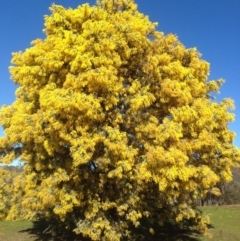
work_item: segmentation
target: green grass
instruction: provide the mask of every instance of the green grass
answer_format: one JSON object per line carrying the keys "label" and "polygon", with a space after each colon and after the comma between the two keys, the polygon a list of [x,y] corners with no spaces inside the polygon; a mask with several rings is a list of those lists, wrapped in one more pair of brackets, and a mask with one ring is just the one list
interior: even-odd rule
{"label": "green grass", "polygon": [[0,241],[34,241],[36,240],[36,236],[27,232],[22,232],[27,229],[31,229],[33,226],[32,222],[30,221],[22,220],[20,221],[0,221]]}
{"label": "green grass", "polygon": [[73,236],[64,237],[62,236],[53,238],[48,230],[49,230],[49,223],[47,223],[43,221],[34,221],[22,220],[18,220],[16,221],[0,221],[0,241],[85,241],[83,240],[78,238],[77,239],[75,235]]}
{"label": "green grass", "polygon": [[[213,238],[201,237],[195,234],[193,235],[189,235],[186,233],[181,233],[177,234],[175,233],[172,237],[173,230],[170,230],[170,235],[164,235],[162,240],[167,241],[240,241],[240,205],[236,206],[211,206],[202,208],[205,214],[209,215],[211,219],[211,223],[209,231]],[[0,241],[51,241],[54,240],[47,235],[42,234],[41,229],[34,229],[32,221],[21,220],[23,221],[0,221]],[[74,241],[72,240],[68,239],[67,241]],[[151,240],[150,238],[145,240]]]}
{"label": "green grass", "polygon": [[212,206],[204,207],[203,209],[206,214],[210,216],[212,228],[209,229],[209,233],[213,235],[212,239],[207,238],[203,238],[200,240],[207,241],[209,240],[214,241],[240,241],[240,205],[234,205],[232,206]]}

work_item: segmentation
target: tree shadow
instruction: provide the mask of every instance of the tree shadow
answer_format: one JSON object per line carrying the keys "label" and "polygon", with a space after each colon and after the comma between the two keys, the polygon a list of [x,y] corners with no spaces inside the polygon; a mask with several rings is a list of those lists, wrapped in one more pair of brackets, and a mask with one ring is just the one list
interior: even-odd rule
{"label": "tree shadow", "polygon": [[158,230],[154,236],[150,238],[146,239],[143,240],[146,241],[155,240],[174,241],[199,241],[200,239],[200,234],[196,231],[188,229],[182,229],[175,227],[169,226],[169,227],[164,229]]}
{"label": "tree shadow", "polygon": [[[199,241],[202,236],[199,232],[194,229],[191,225],[187,225],[180,227],[171,222],[167,222],[161,227],[153,227],[156,233],[152,235],[149,233],[149,229],[145,228],[142,226],[138,228],[132,228],[133,236],[131,240],[142,241],[162,241],[160,240],[169,241]],[[54,238],[51,233],[51,229],[54,228],[55,222],[47,222],[43,220],[39,220],[37,221],[33,221],[33,227],[18,232],[24,233],[28,233],[33,241],[91,241],[91,239],[82,237],[81,235],[77,235],[71,231],[67,231],[63,226]],[[210,224],[208,227],[210,229],[215,227]],[[129,241],[129,239],[123,239],[123,241]]]}
{"label": "tree shadow", "polygon": [[44,220],[36,220],[38,221],[33,221],[33,227],[19,231],[19,232],[23,233],[27,233],[31,238],[34,241],[91,241],[90,239],[86,238],[83,237],[65,229],[64,227],[61,228],[60,229],[58,225],[58,233],[57,230],[54,236],[53,236],[51,231],[55,229],[56,223],[52,222],[47,222]]}
{"label": "tree shadow", "polygon": [[[149,229],[143,228],[142,227],[135,229],[135,233],[137,233],[138,238],[135,239],[138,241],[163,241],[161,240],[168,241],[200,241],[203,236],[202,234],[197,231],[191,223],[185,223],[185,225],[180,226],[175,224],[174,222],[169,221],[164,224],[164,225],[160,227],[156,224],[155,228],[153,224],[153,228],[156,232],[152,235],[150,234]],[[215,227],[211,225],[212,224],[208,225],[208,229],[214,228]]]}

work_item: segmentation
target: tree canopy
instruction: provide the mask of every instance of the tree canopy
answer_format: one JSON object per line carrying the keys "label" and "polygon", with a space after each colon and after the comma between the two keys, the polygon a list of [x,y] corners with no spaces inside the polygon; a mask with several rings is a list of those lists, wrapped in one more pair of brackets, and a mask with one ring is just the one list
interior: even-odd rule
{"label": "tree canopy", "polygon": [[186,48],[175,35],[162,33],[156,30],[157,23],[151,23],[147,16],[139,12],[133,0],[100,0],[93,6],[84,4],[74,9],[66,9],[59,5],[51,5],[51,15],[45,17],[45,30],[46,38],[33,40],[31,47],[22,52],[14,53],[10,70],[14,83],[18,85],[15,102],[9,106],[3,106],[0,111],[0,124],[4,127],[5,136],[0,138],[0,161],[6,163],[18,158],[26,162],[24,169],[26,177],[23,205],[48,220],[55,220],[77,233],[95,240],[118,240],[131,235],[132,227],[145,227],[150,233],[154,233],[154,227],[171,219],[179,223],[189,220],[196,224],[200,231],[205,231],[207,220],[196,207],[196,201],[204,197],[209,193],[220,195],[217,183],[230,181],[232,177],[231,168],[238,167],[239,151],[233,144],[235,134],[229,130],[228,123],[234,120],[234,115],[231,111],[234,107],[233,101],[227,98],[218,103],[211,97],[213,92],[218,92],[223,80],[208,80],[209,72],[209,63],[203,60],[196,48]]}

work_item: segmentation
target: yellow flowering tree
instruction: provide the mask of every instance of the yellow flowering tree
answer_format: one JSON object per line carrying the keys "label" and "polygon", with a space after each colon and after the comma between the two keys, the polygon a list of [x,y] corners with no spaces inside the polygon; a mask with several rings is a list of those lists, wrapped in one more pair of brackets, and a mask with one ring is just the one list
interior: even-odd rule
{"label": "yellow flowering tree", "polygon": [[238,165],[239,151],[233,144],[235,134],[228,129],[228,122],[234,120],[234,115],[229,111],[234,108],[233,100],[226,99],[218,103],[212,100],[210,92],[218,92],[223,80],[208,81],[209,63],[201,59],[199,53],[195,48],[187,49],[179,41],[176,36],[156,31],[156,24],[149,21],[148,17],[139,12],[133,0],[98,0],[95,6],[82,5],[75,9],[66,9],[58,5],[51,6],[52,15],[45,16],[45,30],[46,38],[33,41],[31,47],[22,52],[14,53],[10,70],[14,82],[18,85],[15,102],[11,105],[2,107],[0,113],[0,123],[3,127],[6,135],[0,139],[1,161],[7,163],[18,157],[26,162],[24,169],[26,173],[24,206],[42,215],[48,220],[55,220],[77,233],[95,240],[119,240],[124,237],[129,237],[133,228],[142,225],[153,234],[155,227],[170,219],[180,223],[189,220],[195,224],[201,232],[205,230],[207,221],[196,208],[196,201],[211,193],[218,195],[217,183],[230,181],[232,177],[231,168]]}

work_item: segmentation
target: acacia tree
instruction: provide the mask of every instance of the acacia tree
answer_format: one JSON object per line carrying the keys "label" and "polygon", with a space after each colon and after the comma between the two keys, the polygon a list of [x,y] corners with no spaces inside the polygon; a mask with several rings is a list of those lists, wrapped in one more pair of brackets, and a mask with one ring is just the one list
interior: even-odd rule
{"label": "acacia tree", "polygon": [[1,161],[7,163],[16,158],[26,161],[25,170],[26,176],[24,206],[42,214],[47,220],[56,220],[78,234],[89,237],[93,240],[119,240],[123,237],[131,235],[132,226],[138,227],[142,225],[152,233],[154,224],[160,225],[172,218],[178,223],[191,219],[201,232],[205,230],[207,221],[196,208],[196,200],[203,198],[209,193],[220,194],[216,186],[220,182],[228,182],[232,178],[231,167],[236,166],[239,159],[239,150],[232,144],[235,134],[228,129],[228,122],[234,120],[234,116],[229,110],[234,107],[233,101],[227,98],[217,104],[211,97],[211,92],[218,92],[223,80],[208,81],[209,63],[201,59],[199,52],[194,48],[186,49],[173,34],[165,35],[155,29],[156,24],[149,21],[147,17],[137,11],[137,7],[133,0],[100,0],[94,6],[82,5],[75,9],[66,9],[58,5],[51,6],[52,15],[45,16],[45,30],[46,38],[33,41],[31,47],[22,52],[14,53],[10,70],[14,82],[18,85],[15,102],[11,105],[2,107],[0,114],[0,122],[4,129],[6,135],[0,139]]}

